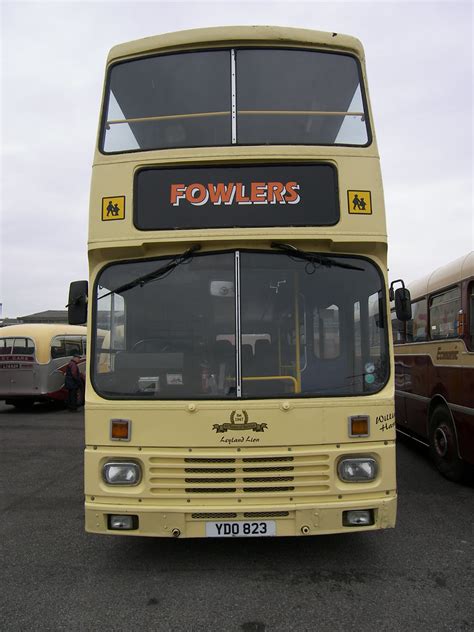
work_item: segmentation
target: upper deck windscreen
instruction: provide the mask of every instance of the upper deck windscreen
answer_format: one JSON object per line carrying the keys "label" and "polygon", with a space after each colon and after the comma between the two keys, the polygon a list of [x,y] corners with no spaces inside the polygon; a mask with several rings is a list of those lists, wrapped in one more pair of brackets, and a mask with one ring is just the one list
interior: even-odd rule
{"label": "upper deck windscreen", "polygon": [[306,50],[258,48],[254,49],[220,50],[161,55],[116,64],[109,72],[101,137],[101,150],[107,153],[186,147],[269,144],[341,145],[365,146],[370,140],[365,104],[358,60],[350,55]]}

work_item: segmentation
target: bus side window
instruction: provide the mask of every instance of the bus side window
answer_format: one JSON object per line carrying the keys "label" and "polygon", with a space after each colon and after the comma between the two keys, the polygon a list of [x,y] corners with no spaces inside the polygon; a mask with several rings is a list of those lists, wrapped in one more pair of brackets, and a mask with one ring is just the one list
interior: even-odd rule
{"label": "bus side window", "polygon": [[71,356],[77,354],[82,356],[82,338],[77,336],[71,337],[73,336],[65,336],[65,346],[66,356]]}
{"label": "bus side window", "polygon": [[70,356],[74,354],[83,355],[82,348],[82,340],[80,336],[56,336],[51,343],[51,358],[54,359]]}
{"label": "bus side window", "polygon": [[13,350],[13,354],[18,355],[32,355],[34,352],[34,344],[32,340],[27,338],[16,338],[14,341]]}
{"label": "bus side window", "polygon": [[412,317],[406,324],[406,342],[419,342],[426,341],[428,337],[427,321],[428,317],[427,312],[427,302],[426,298],[412,303]]}
{"label": "bus side window", "polygon": [[430,316],[431,338],[436,339],[454,338],[458,336],[458,315],[461,308],[461,291],[459,286],[458,286],[432,297],[430,304]]}
{"label": "bus side window", "polygon": [[25,353],[28,355],[34,355],[35,351],[35,345],[33,340],[28,338],[26,340],[26,346]]}
{"label": "bus side window", "polygon": [[58,358],[65,357],[66,353],[65,352],[65,338],[61,336],[57,336],[52,339],[51,344],[51,358],[54,359]]}
{"label": "bus side window", "polygon": [[0,355],[11,355],[14,339],[12,338],[1,338],[0,341]]}
{"label": "bus side window", "polygon": [[398,320],[394,309],[392,309],[391,312],[392,331],[393,339],[394,344],[400,344],[406,342],[405,329],[405,322]]}
{"label": "bus side window", "polygon": [[13,344],[13,338],[0,338],[0,355],[11,355]]}

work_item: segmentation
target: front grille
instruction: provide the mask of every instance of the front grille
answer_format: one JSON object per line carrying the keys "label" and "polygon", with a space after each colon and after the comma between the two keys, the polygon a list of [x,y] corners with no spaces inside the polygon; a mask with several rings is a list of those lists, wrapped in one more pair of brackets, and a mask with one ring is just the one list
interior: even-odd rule
{"label": "front grille", "polygon": [[269,511],[267,512],[244,512],[243,514],[224,512],[210,513],[200,512],[191,514],[191,518],[195,520],[232,520],[245,518],[248,519],[255,519],[280,518],[289,516],[291,512],[285,511]]}
{"label": "front grille", "polygon": [[205,520],[216,520],[225,519],[223,520],[233,519],[237,518],[238,514],[236,513],[194,513],[190,516],[194,519]]}
{"label": "front grille", "polygon": [[151,497],[159,499],[163,502],[191,502],[198,497],[207,505],[217,505],[223,502],[227,505],[241,503],[248,505],[270,505],[276,502],[294,501],[311,502],[312,498],[328,493],[331,487],[330,474],[331,468],[329,455],[324,453],[313,453],[309,450],[301,450],[301,454],[294,454],[290,456],[282,450],[278,455],[278,449],[263,448],[253,456],[243,451],[233,451],[229,457],[213,456],[218,450],[202,450],[203,454],[190,457],[176,450],[161,450],[148,458],[148,490]]}

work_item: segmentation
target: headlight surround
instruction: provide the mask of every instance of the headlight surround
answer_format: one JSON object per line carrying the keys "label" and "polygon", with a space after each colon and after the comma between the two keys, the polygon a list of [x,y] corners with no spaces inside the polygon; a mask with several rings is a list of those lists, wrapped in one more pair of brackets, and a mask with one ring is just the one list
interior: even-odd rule
{"label": "headlight surround", "polygon": [[113,462],[107,462],[104,464],[102,474],[105,482],[110,485],[123,485],[134,486],[139,484],[141,480],[141,469],[139,464],[135,462],[115,461]]}
{"label": "headlight surround", "polygon": [[368,482],[372,481],[376,478],[378,471],[378,465],[376,460],[372,457],[343,457],[338,464],[338,473],[339,477],[342,481],[350,483],[355,482]]}

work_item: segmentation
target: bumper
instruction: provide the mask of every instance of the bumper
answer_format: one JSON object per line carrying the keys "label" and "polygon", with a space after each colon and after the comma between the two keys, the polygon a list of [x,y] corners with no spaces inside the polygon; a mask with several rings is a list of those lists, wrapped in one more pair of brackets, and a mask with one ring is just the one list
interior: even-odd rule
{"label": "bumper", "polygon": [[[251,516],[241,513],[233,513],[236,509],[227,511],[220,509],[218,514],[210,512],[210,508],[194,508],[191,514],[188,507],[180,511],[178,507],[164,509],[133,505],[108,505],[87,501],[85,507],[86,532],[103,534],[160,537],[172,537],[193,538],[206,537],[206,522],[220,522],[274,520],[276,524],[276,536],[318,535],[340,533],[352,533],[356,531],[370,531],[394,527],[396,518],[397,495],[361,501],[322,503],[314,506],[270,508],[258,512],[254,509]],[[343,525],[343,512],[353,510],[366,510],[372,508],[374,516],[374,524],[367,526],[355,526],[347,527]],[[108,525],[108,515],[132,515],[138,517],[138,527],[132,530],[109,530]]]}

